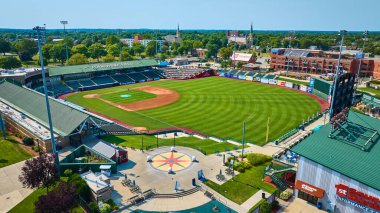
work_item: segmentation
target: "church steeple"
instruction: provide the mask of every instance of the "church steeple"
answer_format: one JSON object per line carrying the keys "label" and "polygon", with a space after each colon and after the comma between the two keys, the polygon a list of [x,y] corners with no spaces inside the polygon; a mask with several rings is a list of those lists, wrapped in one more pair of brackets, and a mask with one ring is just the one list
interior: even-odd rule
{"label": "church steeple", "polygon": [[180,38],[180,34],[179,25],[178,23],[177,28],[176,37],[179,38]]}
{"label": "church steeple", "polygon": [[251,46],[253,46],[253,23],[251,22],[250,30],[248,38],[249,39],[247,43]]}

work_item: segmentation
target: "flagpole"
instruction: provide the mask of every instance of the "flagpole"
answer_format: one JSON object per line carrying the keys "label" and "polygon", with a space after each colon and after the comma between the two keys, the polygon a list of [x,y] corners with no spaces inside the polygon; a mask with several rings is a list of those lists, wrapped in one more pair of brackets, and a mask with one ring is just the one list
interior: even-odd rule
{"label": "flagpole", "polygon": [[266,142],[268,142],[269,134],[269,127],[270,121],[270,117],[268,117],[267,126],[266,140]]}

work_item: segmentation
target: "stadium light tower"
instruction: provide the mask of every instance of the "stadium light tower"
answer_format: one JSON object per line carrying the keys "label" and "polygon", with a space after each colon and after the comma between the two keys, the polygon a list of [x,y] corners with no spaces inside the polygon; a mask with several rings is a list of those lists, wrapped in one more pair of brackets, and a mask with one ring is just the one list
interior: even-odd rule
{"label": "stadium light tower", "polygon": [[339,54],[337,68],[335,72],[335,77],[333,87],[332,95],[332,99],[330,103],[330,118],[334,117],[333,116],[332,114],[333,112],[333,108],[332,106],[334,102],[334,99],[337,85],[339,74],[341,73],[340,66],[341,59],[342,53],[342,49],[344,40],[344,36],[348,33],[347,32],[346,30],[341,30],[339,36],[340,34],[341,38]]}
{"label": "stadium light tower", "polygon": [[41,72],[42,76],[43,84],[45,99],[46,106],[50,133],[52,148],[52,152],[55,158],[55,162],[57,166],[58,172],[59,174],[59,164],[58,153],[57,153],[55,141],[53,127],[51,115],[49,101],[47,90],[46,79],[43,59],[42,48],[43,41],[42,41],[45,36],[45,34],[44,33],[46,29],[44,25],[44,27],[37,26],[32,29],[36,31],[39,54],[41,67]]}
{"label": "stadium light tower", "polygon": [[[69,57],[69,55],[67,42],[65,39],[66,54],[66,65],[68,65]],[[65,27],[68,23],[68,21],[60,21],[60,22],[63,26],[64,30],[65,38],[67,37],[66,34],[66,29]]]}

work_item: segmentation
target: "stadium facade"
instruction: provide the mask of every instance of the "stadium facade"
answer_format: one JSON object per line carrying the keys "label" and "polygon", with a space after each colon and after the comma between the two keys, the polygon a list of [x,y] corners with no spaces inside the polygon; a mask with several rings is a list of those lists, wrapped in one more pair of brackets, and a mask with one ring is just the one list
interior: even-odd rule
{"label": "stadium facade", "polygon": [[[270,65],[270,68],[276,70],[286,70],[294,72],[308,73],[313,74],[323,74],[334,73],[337,67],[339,52],[327,52],[319,50],[299,49],[286,49],[282,48],[278,49],[272,49]],[[344,70],[354,73],[358,72],[360,65],[360,75],[363,76],[379,78],[380,76],[380,60],[375,58],[364,58],[360,51],[349,51],[347,52],[343,52],[343,56],[340,67]]]}
{"label": "stadium facade", "polygon": [[[300,155],[295,187],[295,196],[314,204],[319,208],[331,212],[348,213],[365,212],[380,212],[380,165],[378,162],[380,154],[379,134],[380,128],[380,120],[350,111],[348,118],[352,123],[345,127],[350,129],[351,134],[357,135],[360,134],[360,137],[354,137],[349,134],[343,129],[338,131],[336,137],[329,137],[331,128],[331,124],[327,124],[290,150]],[[375,130],[375,134],[373,140],[367,141],[369,129]]]}

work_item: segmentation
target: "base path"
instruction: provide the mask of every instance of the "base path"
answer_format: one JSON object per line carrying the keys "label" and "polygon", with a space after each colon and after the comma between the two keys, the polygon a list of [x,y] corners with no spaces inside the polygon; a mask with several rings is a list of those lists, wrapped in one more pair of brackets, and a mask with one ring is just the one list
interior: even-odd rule
{"label": "base path", "polygon": [[[142,91],[156,95],[156,97],[145,100],[139,101],[133,103],[125,104],[117,104],[113,102],[104,99],[98,94],[89,94],[82,96],[85,98],[95,98],[107,103],[111,105],[127,111],[136,111],[155,108],[167,105],[172,103],[178,100],[180,96],[179,93],[174,90],[152,86],[141,86],[143,87],[139,87],[131,89],[132,90],[138,90]],[[109,94],[111,93],[106,93]]]}

